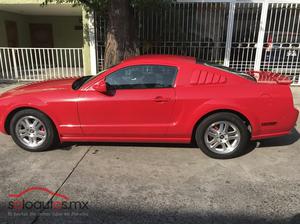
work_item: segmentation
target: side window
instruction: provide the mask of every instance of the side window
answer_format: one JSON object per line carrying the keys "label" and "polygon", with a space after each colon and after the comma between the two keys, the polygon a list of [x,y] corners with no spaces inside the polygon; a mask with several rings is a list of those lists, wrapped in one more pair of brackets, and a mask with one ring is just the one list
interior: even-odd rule
{"label": "side window", "polygon": [[169,88],[173,87],[176,78],[177,72],[177,68],[172,66],[152,65],[142,65],[138,66],[132,66],[125,68],[119,70],[113,73],[106,77],[106,83],[110,86],[116,89],[134,89],[157,88]]}

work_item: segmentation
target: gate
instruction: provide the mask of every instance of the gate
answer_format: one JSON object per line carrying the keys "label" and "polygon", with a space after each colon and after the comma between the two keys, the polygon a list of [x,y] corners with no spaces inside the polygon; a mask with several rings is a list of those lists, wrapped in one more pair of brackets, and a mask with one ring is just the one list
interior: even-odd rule
{"label": "gate", "polygon": [[233,27],[232,32],[232,37],[230,53],[228,66],[237,70],[241,71],[252,70],[254,69],[258,35],[259,31],[262,6],[262,3],[235,3],[234,16],[232,23]]}
{"label": "gate", "polygon": [[31,81],[73,77],[82,76],[83,72],[83,68],[82,49],[80,48],[16,48],[0,47],[0,80],[8,80]]}
{"label": "gate", "polygon": [[217,2],[219,3],[182,3],[172,4],[171,7],[161,9],[157,11],[147,11],[147,10],[140,12],[140,23],[139,36],[141,41],[141,54],[169,54],[190,55],[205,60],[223,63],[225,50],[226,38],[227,15],[229,7],[228,3]]}
{"label": "gate", "polygon": [[[253,70],[265,70],[277,72],[290,76],[293,81],[293,85],[300,85],[300,35],[299,31],[300,21],[300,3],[294,0],[193,0],[180,0],[167,6],[159,9],[153,10],[148,9],[136,12],[136,20],[139,26],[138,32],[140,43],[140,50],[141,54],[173,54],[193,56],[200,59],[222,64],[240,71]],[[103,68],[104,47],[106,30],[106,21],[101,17],[97,17],[96,32],[99,70]]]}

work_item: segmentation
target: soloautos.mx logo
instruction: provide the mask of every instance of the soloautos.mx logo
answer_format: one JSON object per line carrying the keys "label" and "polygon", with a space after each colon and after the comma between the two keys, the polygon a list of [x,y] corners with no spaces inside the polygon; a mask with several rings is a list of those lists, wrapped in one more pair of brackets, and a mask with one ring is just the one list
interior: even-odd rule
{"label": "soloautos.mx logo", "polygon": [[[8,209],[14,210],[15,211],[35,209],[39,209],[46,210],[44,209],[66,210],[84,210],[88,209],[88,201],[80,201],[70,200],[69,196],[55,192],[52,191],[47,188],[43,187],[38,187],[34,186],[26,189],[17,193],[11,194],[7,194],[10,199],[8,203]],[[24,197],[29,193],[31,192],[41,192],[50,196],[50,200],[46,201],[34,200],[28,200]]]}

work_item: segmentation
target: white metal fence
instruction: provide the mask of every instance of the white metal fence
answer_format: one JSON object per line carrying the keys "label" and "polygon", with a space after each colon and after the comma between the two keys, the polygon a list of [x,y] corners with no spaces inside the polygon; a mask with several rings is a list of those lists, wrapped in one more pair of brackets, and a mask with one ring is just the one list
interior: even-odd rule
{"label": "white metal fence", "polygon": [[23,81],[42,80],[60,78],[65,78],[79,76],[83,74],[82,48],[14,48],[0,47],[0,80],[18,80]]}
{"label": "white metal fence", "polygon": [[[220,63],[241,71],[250,70],[265,70],[279,72],[290,76],[293,80],[293,85],[300,85],[300,32],[299,28],[300,24],[300,4],[299,0],[189,0],[178,0],[177,3],[173,3],[168,7],[163,7],[159,9],[148,9],[136,12],[136,19],[139,28],[140,50],[142,54],[169,54],[190,55],[201,59]],[[97,17],[96,33],[98,48],[98,62],[100,70],[103,65],[105,36],[106,32],[106,21],[101,17]]]}

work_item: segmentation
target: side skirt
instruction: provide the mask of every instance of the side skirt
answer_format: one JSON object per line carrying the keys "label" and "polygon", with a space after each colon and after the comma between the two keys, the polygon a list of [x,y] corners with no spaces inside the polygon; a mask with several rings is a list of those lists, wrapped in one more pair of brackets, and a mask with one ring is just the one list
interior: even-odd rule
{"label": "side skirt", "polygon": [[60,136],[61,142],[131,142],[136,143],[134,142],[147,143],[190,143],[192,139],[188,138],[143,138],[123,137],[86,137],[88,136],[80,137],[70,137]]}

